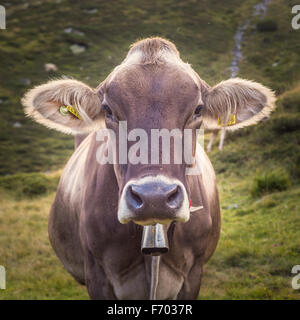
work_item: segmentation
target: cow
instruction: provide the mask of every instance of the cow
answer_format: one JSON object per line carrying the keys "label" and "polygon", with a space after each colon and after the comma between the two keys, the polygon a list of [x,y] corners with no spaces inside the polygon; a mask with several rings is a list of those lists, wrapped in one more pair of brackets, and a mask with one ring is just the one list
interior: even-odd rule
{"label": "cow", "polygon": [[[182,61],[175,44],[158,36],[137,41],[131,46],[125,59],[94,89],[79,81],[72,79],[57,79],[36,87],[28,91],[22,99],[26,115],[49,128],[75,136],[76,149],[64,168],[50,213],[48,231],[52,247],[65,268],[79,283],[86,286],[91,299],[148,299],[151,280],[151,256],[141,255],[141,243],[143,227],[162,223],[166,231],[169,243],[169,252],[161,256],[156,293],[156,299],[194,299],[198,297],[204,265],[215,251],[220,236],[221,218],[215,173],[211,163],[202,147],[197,141],[198,130],[204,124],[217,128],[229,126],[233,130],[259,122],[274,109],[274,92],[257,82],[237,78],[224,81],[211,87],[192,69],[191,65]],[[192,162],[164,163],[161,158],[163,150],[159,149],[159,163],[145,162],[132,163],[124,161],[124,155],[116,151],[115,162],[105,161],[113,141],[119,146],[122,135],[119,127],[126,121],[127,133],[140,127],[150,136],[151,130],[177,129],[181,132],[190,128],[192,140],[191,144]],[[99,132],[106,129],[115,134],[115,138],[99,138]],[[138,140],[131,137],[126,143],[129,149]],[[195,174],[187,174],[187,169],[199,168]],[[66,112],[61,106],[70,106],[72,112]],[[170,149],[172,160],[175,153],[173,143]],[[233,114],[235,123],[229,121]],[[151,159],[151,147],[147,152]]]}
{"label": "cow", "polygon": [[226,127],[222,127],[224,128],[214,130],[210,130],[208,131],[212,131],[209,142],[207,146],[207,152],[211,152],[212,147],[214,142],[216,139],[218,135],[219,131],[221,131],[220,138],[220,140],[218,148],[221,152],[223,149],[224,143],[226,135]]}
{"label": "cow", "polygon": [[[210,139],[207,145],[207,151],[208,153],[211,152],[213,144],[218,136],[219,131],[220,133],[220,139],[218,148],[221,152],[223,150],[226,134],[226,130],[230,129],[230,127],[228,128],[225,127],[227,126],[224,126],[220,129],[214,129],[210,130],[209,128],[205,128],[208,132],[212,132],[211,133]],[[259,121],[268,121],[269,119],[269,115],[266,116]],[[256,122],[252,123],[255,124],[255,123]]]}

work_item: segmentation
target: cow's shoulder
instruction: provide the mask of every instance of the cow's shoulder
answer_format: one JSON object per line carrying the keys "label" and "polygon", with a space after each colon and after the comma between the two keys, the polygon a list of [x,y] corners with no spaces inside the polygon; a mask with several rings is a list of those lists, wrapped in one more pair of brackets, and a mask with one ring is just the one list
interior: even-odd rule
{"label": "cow's shoulder", "polygon": [[85,166],[87,158],[92,142],[95,138],[95,133],[92,133],[82,141],[78,147],[74,152],[68,161],[63,171],[58,188],[58,192],[62,193],[64,198],[67,202],[71,204],[75,204],[81,200],[81,196],[83,187],[85,171]]}

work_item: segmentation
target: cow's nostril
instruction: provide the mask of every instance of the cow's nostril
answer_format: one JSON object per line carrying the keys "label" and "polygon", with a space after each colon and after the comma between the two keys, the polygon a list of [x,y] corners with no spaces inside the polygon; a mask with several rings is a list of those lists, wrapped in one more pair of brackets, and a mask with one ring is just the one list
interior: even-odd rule
{"label": "cow's nostril", "polygon": [[180,186],[177,185],[176,187],[175,185],[173,189],[169,191],[168,196],[166,200],[167,204],[170,208],[178,208],[182,205],[183,199],[183,194],[181,190]]}
{"label": "cow's nostril", "polygon": [[135,206],[133,207],[137,209],[141,207],[142,207],[143,203],[143,201],[136,190],[135,191],[133,186],[131,186],[129,187],[130,199],[131,197],[130,201],[132,206]]}

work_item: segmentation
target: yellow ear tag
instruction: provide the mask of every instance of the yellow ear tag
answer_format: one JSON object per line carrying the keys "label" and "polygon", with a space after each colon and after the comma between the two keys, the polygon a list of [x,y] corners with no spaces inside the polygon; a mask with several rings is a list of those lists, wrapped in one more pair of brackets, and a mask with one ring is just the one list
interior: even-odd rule
{"label": "yellow ear tag", "polygon": [[79,114],[75,109],[74,107],[68,105],[66,106],[61,106],[60,109],[60,113],[63,115],[67,115],[68,113],[69,112],[73,114],[73,115],[79,119],[81,119],[81,118]]}
{"label": "yellow ear tag", "polygon": [[221,121],[219,117],[218,116],[217,123],[218,125],[223,126],[231,126],[235,124],[236,124],[236,116],[235,114],[231,114],[229,121],[224,125]]}

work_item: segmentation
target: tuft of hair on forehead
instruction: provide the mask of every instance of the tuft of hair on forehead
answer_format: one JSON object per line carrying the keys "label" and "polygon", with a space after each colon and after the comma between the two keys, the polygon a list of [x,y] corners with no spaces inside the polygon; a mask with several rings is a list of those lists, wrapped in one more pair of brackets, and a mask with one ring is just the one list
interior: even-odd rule
{"label": "tuft of hair on forehead", "polygon": [[125,60],[129,59],[134,56],[136,57],[139,63],[144,65],[151,64],[164,64],[172,57],[176,59],[180,59],[179,53],[175,45],[171,42],[165,39],[158,37],[150,37],[136,42],[132,44]]}
{"label": "tuft of hair on forehead", "polygon": [[131,45],[127,55],[123,62],[114,69],[109,76],[107,82],[106,80],[106,85],[110,84],[115,78],[117,74],[125,70],[129,67],[136,65],[166,65],[170,64],[177,67],[187,74],[195,81],[196,85],[200,87],[200,83],[201,81],[199,77],[189,64],[184,62],[181,60],[179,52],[176,47],[173,43],[163,38],[159,37],[151,37],[149,38],[143,39],[136,42]]}

